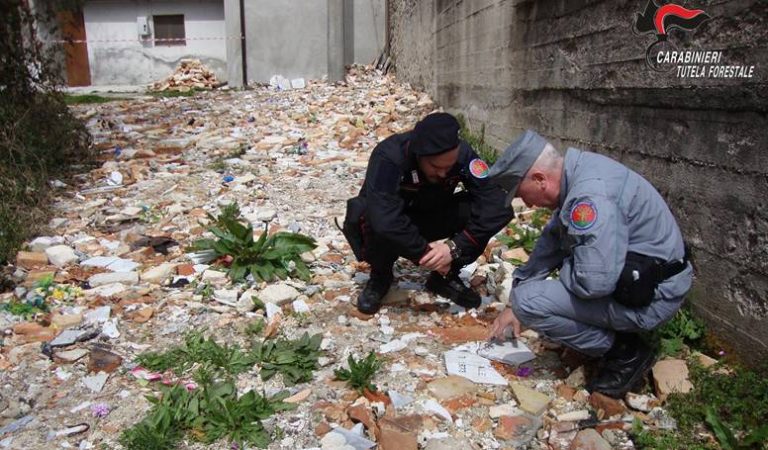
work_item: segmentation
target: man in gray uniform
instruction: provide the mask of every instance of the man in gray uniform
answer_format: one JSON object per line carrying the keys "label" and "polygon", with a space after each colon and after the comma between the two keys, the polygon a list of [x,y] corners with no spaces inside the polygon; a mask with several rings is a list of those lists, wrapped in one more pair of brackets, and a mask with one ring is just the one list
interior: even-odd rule
{"label": "man in gray uniform", "polygon": [[[530,207],[544,207],[553,211],[553,216],[544,229],[527,263],[515,271],[510,306],[494,322],[490,335],[501,338],[509,325],[517,336],[523,324],[552,339],[593,357],[601,357],[600,372],[588,385],[588,389],[616,397],[622,396],[642,378],[654,361],[654,351],[639,338],[638,332],[651,330],[673,317],[691,286],[692,272],[681,233],[671,212],[661,196],[648,181],[621,164],[605,156],[570,148],[563,157],[544,138],[532,131],[525,131],[506,151],[490,170],[489,178],[507,192],[507,205],[517,195]],[[559,268],[559,278],[547,280],[548,275]]]}

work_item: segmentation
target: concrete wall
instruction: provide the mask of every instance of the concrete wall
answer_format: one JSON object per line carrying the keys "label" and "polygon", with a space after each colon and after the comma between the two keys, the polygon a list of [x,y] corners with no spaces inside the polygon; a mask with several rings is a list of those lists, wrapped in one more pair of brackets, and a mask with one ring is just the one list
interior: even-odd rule
{"label": "concrete wall", "polygon": [[688,1],[687,7],[701,7],[714,18],[693,32],[671,31],[669,40],[681,48],[723,51],[724,64],[756,65],[753,79],[678,79],[675,73],[655,73],[645,66],[645,53],[654,36],[632,34],[633,17],[647,4],[645,0],[390,0],[392,47],[399,77],[425,89],[450,111],[464,113],[475,127],[484,122],[490,143],[501,149],[525,128],[534,128],[558,145],[583,148],[610,155],[646,176],[666,198],[693,247],[697,269],[695,291],[691,297],[695,310],[707,320],[711,328],[751,361],[768,357],[768,130],[768,3],[757,0]]}
{"label": "concrete wall", "polygon": [[[278,74],[290,79],[301,77],[308,79],[318,79],[328,74],[328,9],[326,0],[247,0],[245,4],[246,47],[248,76],[249,82],[267,82],[274,75]],[[354,0],[345,2],[346,17],[345,31],[349,29],[348,42],[352,43],[351,54],[354,62],[371,63],[383,49],[385,38],[385,0]],[[227,10],[234,9],[237,1],[227,0]],[[230,17],[228,12],[227,18],[228,26],[235,20],[235,16]],[[230,65],[237,66],[240,62],[230,59]],[[236,72],[239,67],[231,67],[230,72]],[[350,4],[353,11],[349,15]]]}
{"label": "concrete wall", "polygon": [[[166,77],[176,68],[180,60],[186,58],[198,58],[216,73],[217,78],[223,81],[227,79],[224,9],[222,0],[180,0],[152,1],[92,0],[86,1],[83,9],[86,28],[92,85],[135,85],[146,84]],[[142,16],[150,17],[162,14],[184,14],[186,42],[185,46],[158,46],[152,43],[140,43],[137,28],[137,17]],[[195,38],[219,38],[210,40],[195,40]],[[123,42],[97,42],[103,40]]]}
{"label": "concrete wall", "polygon": [[312,78],[320,78],[326,73],[327,59],[327,8],[325,0],[260,0],[245,2],[247,63],[249,82],[267,82],[271,76],[278,74],[290,79],[299,77]]}
{"label": "concrete wall", "polygon": [[380,54],[384,49],[386,37],[386,2],[383,0],[354,0],[353,4],[354,28],[353,26],[354,52],[354,62],[368,64],[373,62]]}

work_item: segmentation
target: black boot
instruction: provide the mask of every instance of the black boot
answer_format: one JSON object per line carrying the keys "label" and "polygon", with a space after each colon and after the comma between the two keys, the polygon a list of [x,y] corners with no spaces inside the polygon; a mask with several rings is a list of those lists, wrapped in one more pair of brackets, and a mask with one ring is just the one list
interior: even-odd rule
{"label": "black boot", "polygon": [[588,384],[587,389],[591,392],[596,391],[615,398],[621,398],[636,385],[639,381],[643,379],[650,369],[655,359],[655,351],[636,334],[617,333],[613,346],[604,356],[600,370],[595,378]]}
{"label": "black boot", "polygon": [[448,299],[457,304],[467,309],[476,308],[481,305],[481,296],[471,289],[467,287],[459,277],[457,272],[450,272],[444,277],[436,272],[432,272],[426,282],[425,288],[433,293]]}
{"label": "black boot", "polygon": [[393,279],[393,275],[379,275],[372,273],[370,278],[366,284],[357,301],[357,309],[364,314],[375,314],[381,307],[383,299],[389,289]]}

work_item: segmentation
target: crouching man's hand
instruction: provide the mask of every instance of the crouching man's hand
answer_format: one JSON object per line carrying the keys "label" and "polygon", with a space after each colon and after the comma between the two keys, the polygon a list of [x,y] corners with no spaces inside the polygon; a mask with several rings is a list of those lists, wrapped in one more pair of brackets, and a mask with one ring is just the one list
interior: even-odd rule
{"label": "crouching man's hand", "polygon": [[521,326],[519,321],[514,314],[511,308],[507,307],[495,320],[489,332],[488,339],[505,340],[504,331],[508,326],[512,325],[515,338],[520,338]]}

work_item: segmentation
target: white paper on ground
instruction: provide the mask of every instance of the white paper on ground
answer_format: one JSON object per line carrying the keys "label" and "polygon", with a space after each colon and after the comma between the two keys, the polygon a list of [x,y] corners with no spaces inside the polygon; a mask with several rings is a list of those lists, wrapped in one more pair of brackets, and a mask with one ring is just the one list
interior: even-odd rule
{"label": "white paper on ground", "polygon": [[84,266],[93,266],[106,268],[113,272],[130,272],[139,267],[139,264],[131,260],[117,257],[111,257],[100,256],[87,259],[80,264]]}
{"label": "white paper on ground", "polygon": [[357,434],[352,431],[345,429],[341,427],[333,428],[333,432],[341,434],[346,440],[346,444],[351,446],[355,448],[355,450],[366,450],[376,446],[376,443],[369,440]]}
{"label": "white paper on ground", "polygon": [[382,353],[389,353],[396,352],[400,351],[404,349],[408,346],[407,343],[399,339],[395,339],[385,344],[381,344],[379,352]]}
{"label": "white paper on ground", "polygon": [[493,344],[480,346],[477,352],[479,355],[489,359],[511,365],[519,365],[534,359],[535,355],[525,344],[519,341],[507,341],[500,344],[495,343]]}
{"label": "white paper on ground", "polygon": [[457,351],[463,351],[479,355],[487,359],[500,362],[511,365],[516,366],[535,359],[535,354],[523,343],[518,340],[516,341],[507,341],[501,344],[484,342],[471,342],[457,347],[452,350]]}
{"label": "white paper on ground", "polygon": [[450,350],[444,353],[446,368],[449,375],[456,375],[464,377],[476,383],[484,384],[503,385],[508,385],[507,380],[503,377],[491,366],[491,362],[487,359],[476,354],[465,351]]}
{"label": "white paper on ground", "polygon": [[453,423],[453,419],[449,411],[447,410],[435,400],[431,399],[420,402],[423,409],[437,415],[452,424]]}

